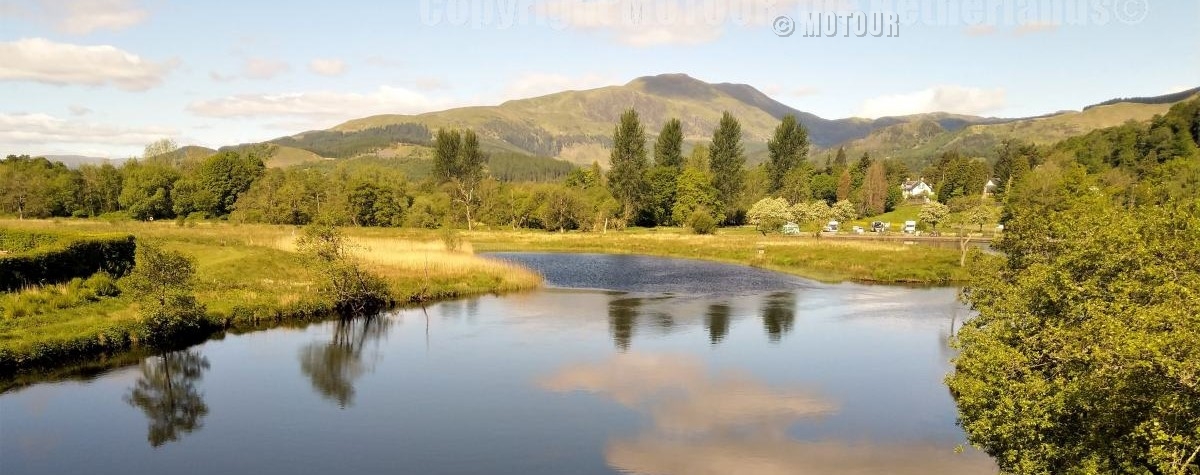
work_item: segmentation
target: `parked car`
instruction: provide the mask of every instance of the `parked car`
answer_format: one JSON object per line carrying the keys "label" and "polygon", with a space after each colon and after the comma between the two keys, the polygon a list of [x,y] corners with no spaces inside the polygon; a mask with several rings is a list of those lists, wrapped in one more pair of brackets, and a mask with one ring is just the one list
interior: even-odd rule
{"label": "parked car", "polygon": [[837,221],[830,221],[823,230],[825,232],[836,233],[839,231],[840,223]]}
{"label": "parked car", "polygon": [[917,230],[917,221],[906,221],[903,230],[904,234],[916,234]]}
{"label": "parked car", "polygon": [[888,227],[888,225],[881,221],[874,221],[872,224],[871,229],[873,232],[880,233],[884,233]]}
{"label": "parked car", "polygon": [[864,234],[865,230],[860,226],[853,226],[851,231],[855,234]]}

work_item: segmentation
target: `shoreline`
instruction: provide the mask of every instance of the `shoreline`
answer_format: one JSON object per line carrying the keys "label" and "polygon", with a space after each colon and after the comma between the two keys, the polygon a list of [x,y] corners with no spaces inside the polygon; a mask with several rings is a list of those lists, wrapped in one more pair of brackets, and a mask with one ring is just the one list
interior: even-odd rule
{"label": "shoreline", "polygon": [[[758,268],[821,282],[931,287],[952,286],[966,279],[957,265],[957,251],[881,242],[852,242],[826,238],[763,236],[738,229],[723,230],[718,236],[696,236],[671,229],[618,231],[605,234],[516,232],[512,231],[456,231],[465,249],[447,251],[437,230],[347,228],[347,235],[362,249],[360,259],[387,281],[397,308],[484,295],[501,295],[541,287],[541,276],[527,268],[499,259],[481,258],[474,253],[511,252],[593,253],[691,259]],[[220,222],[185,228],[166,223],[108,223],[96,221],[28,221],[0,223],[16,229],[47,229],[95,232],[119,230],[175,248],[195,257],[199,266],[197,296],[207,306],[212,329],[201,341],[208,341],[223,334],[253,332],[335,319],[331,304],[315,297],[314,277],[295,253],[280,250],[295,228],[287,226],[240,225]],[[75,309],[55,310],[22,323],[11,316],[0,334],[0,378],[6,383],[20,376],[115,359],[131,352],[148,350],[136,341],[136,304],[122,296]],[[54,325],[75,324],[74,318],[83,322],[55,334]]]}

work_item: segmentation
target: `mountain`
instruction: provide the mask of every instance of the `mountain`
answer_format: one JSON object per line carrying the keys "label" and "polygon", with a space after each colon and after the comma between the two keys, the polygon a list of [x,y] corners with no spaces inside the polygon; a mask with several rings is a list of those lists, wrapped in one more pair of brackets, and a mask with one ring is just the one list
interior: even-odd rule
{"label": "mountain", "polygon": [[680,118],[688,146],[708,142],[724,110],[732,113],[741,121],[749,163],[766,160],[766,144],[782,117],[791,113],[808,128],[812,142],[819,152],[845,145],[852,154],[868,152],[877,157],[895,157],[917,165],[944,150],[956,149],[968,154],[986,155],[1004,138],[1016,138],[1037,143],[1049,143],[1130,120],[1144,121],[1191,94],[1107,101],[1078,111],[1062,112],[1031,118],[990,118],[938,112],[897,117],[828,119],[782,104],[750,85],[724,83],[710,84],[681,73],[638,78],[624,85],[557,93],[533,98],[514,100],[495,106],[466,107],[414,115],[378,115],[348,121],[329,130],[310,131],[269,141],[276,145],[310,152],[317,157],[334,158],[407,155],[411,146],[425,147],[431,144],[432,131],[442,128],[471,128],[480,134],[482,144],[488,151],[557,158],[584,166],[596,161],[606,165],[613,128],[622,112],[631,107],[638,110],[651,141],[668,118]]}
{"label": "mountain", "polygon": [[947,126],[945,122],[922,119],[896,124],[873,131],[866,136],[843,144],[851,157],[867,153],[877,158],[894,158],[919,167],[932,157],[945,151],[954,150],[969,156],[989,156],[1003,140],[1014,139],[1041,145],[1053,144],[1070,137],[1081,135],[1098,129],[1117,126],[1129,121],[1145,122],[1168,111],[1172,105],[1200,95],[1200,87],[1185,92],[1146,98],[1116,99],[1085,107],[1080,111],[1065,111],[1043,116],[1022,119],[962,125],[956,128]]}
{"label": "mountain", "polygon": [[[432,131],[442,127],[472,128],[480,134],[484,145],[492,149],[559,158],[579,164],[589,164],[593,161],[606,162],[614,125],[623,111],[631,107],[638,110],[648,133],[652,138],[669,118],[678,118],[683,122],[685,139],[690,144],[708,142],[724,110],[733,113],[741,122],[748,154],[752,162],[765,158],[766,144],[782,116],[793,114],[809,129],[812,142],[818,147],[828,147],[849,140],[863,137],[876,129],[921,118],[926,116],[891,117],[872,120],[856,118],[831,120],[798,110],[776,101],[748,84],[711,84],[680,73],[637,78],[628,84],[581,91],[567,91],[539,97],[509,101],[497,106],[469,107],[416,115],[381,115],[352,120],[327,131],[308,132],[272,142],[293,144],[315,134],[326,141],[331,133],[342,134],[342,142],[361,141],[357,134],[368,134],[385,127],[423,127]],[[991,123],[997,119],[945,115],[945,119],[964,124]]]}
{"label": "mountain", "polygon": [[61,162],[71,169],[76,169],[83,165],[101,165],[107,163],[115,166],[119,166],[127,160],[127,158],[120,158],[112,159],[101,157],[96,157],[76,155],[45,155],[44,157],[52,162]]}

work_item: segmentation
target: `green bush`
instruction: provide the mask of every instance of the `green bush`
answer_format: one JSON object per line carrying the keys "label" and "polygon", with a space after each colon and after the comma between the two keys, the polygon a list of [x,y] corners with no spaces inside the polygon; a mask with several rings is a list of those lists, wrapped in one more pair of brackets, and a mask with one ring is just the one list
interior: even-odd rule
{"label": "green bush", "polygon": [[712,234],[717,229],[717,223],[713,217],[706,211],[698,209],[693,212],[688,221],[688,225],[696,234],[705,235]]}
{"label": "green bush", "polygon": [[74,278],[84,278],[99,272],[105,272],[114,276],[123,276],[133,268],[136,245],[133,236],[90,236],[73,238],[61,237],[47,244],[48,238],[32,235],[24,237],[10,236],[11,231],[4,231],[6,243],[26,239],[25,244],[34,243],[35,247],[12,254],[0,255],[0,291],[10,291],[26,287],[67,282]]}
{"label": "green bush", "polygon": [[213,332],[213,324],[207,319],[205,306],[198,303],[191,295],[170,295],[163,306],[148,305],[142,314],[139,341],[153,347],[164,347],[175,346],[181,343],[202,340]]}
{"label": "green bush", "polygon": [[121,294],[116,279],[109,274],[101,272],[90,277],[84,282],[84,286],[91,290],[97,297],[115,297]]}

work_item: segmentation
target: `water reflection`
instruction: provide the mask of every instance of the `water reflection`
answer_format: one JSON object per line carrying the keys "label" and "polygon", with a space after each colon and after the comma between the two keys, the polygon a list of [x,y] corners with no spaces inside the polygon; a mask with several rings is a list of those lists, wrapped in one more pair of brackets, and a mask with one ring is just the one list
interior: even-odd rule
{"label": "water reflection", "polygon": [[668,334],[678,329],[703,324],[711,345],[718,345],[726,338],[735,319],[735,307],[757,306],[767,338],[771,343],[777,343],[793,329],[796,319],[797,293],[788,291],[779,291],[759,296],[747,295],[734,297],[714,296],[633,296],[622,293],[612,295],[608,303],[608,318],[610,334],[616,348],[622,351],[629,350],[640,325],[644,329],[655,329],[662,334]]}
{"label": "water reflection", "polygon": [[355,393],[354,382],[372,368],[364,360],[364,351],[368,343],[380,340],[387,332],[391,322],[385,317],[362,317],[351,319],[343,319],[336,322],[332,339],[327,343],[319,342],[311,343],[302,348],[299,355],[301,370],[304,375],[309,378],[314,389],[321,396],[338,404],[343,409],[353,405]]}
{"label": "water reflection", "polygon": [[168,442],[177,441],[183,436],[203,427],[203,419],[208,413],[208,407],[196,385],[202,378],[205,371],[209,369],[209,362],[205,357],[194,351],[179,351],[148,358],[140,364],[141,375],[125,397],[127,403],[142,410],[149,421],[147,439],[151,446],[158,447]]}
{"label": "water reflection", "polygon": [[705,326],[709,336],[710,344],[716,345],[723,341],[730,329],[731,317],[731,307],[726,303],[716,303],[709,306],[706,313]]}
{"label": "water reflection", "polygon": [[689,355],[629,353],[621,354],[603,363],[572,365],[541,381],[541,388],[556,392],[584,391],[599,394],[631,409],[648,415],[653,424],[641,434],[613,439],[605,449],[605,458],[612,467],[627,473],[664,475],[685,474],[729,474],[765,475],[807,473],[834,474],[873,473],[910,474],[945,473],[966,474],[995,473],[995,466],[987,457],[977,453],[955,454],[953,443],[900,442],[892,443],[794,439],[787,430],[797,423],[812,422],[837,411],[837,404],[800,388],[771,388],[746,373],[729,371],[712,376],[699,359]]}
{"label": "water reflection", "polygon": [[763,324],[769,339],[773,344],[781,341],[782,337],[792,330],[795,319],[796,297],[793,292],[777,292],[767,295],[764,299],[762,309]]}
{"label": "water reflection", "polygon": [[628,350],[633,337],[638,316],[639,309],[642,304],[642,299],[614,296],[610,301],[608,307],[608,314],[610,331],[615,346],[622,351]]}

